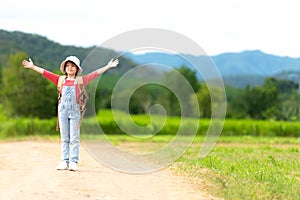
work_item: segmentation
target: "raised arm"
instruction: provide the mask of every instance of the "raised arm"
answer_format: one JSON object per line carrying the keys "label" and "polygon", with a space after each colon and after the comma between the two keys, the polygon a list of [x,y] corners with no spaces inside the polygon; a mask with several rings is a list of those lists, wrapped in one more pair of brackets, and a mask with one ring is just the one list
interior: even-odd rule
{"label": "raised arm", "polygon": [[39,67],[34,65],[31,59],[29,58],[28,62],[27,60],[23,60],[22,63],[24,68],[32,69],[33,70],[41,74],[43,74],[44,70],[43,68]]}
{"label": "raised arm", "polygon": [[99,74],[102,74],[109,69],[115,67],[119,64],[119,60],[117,59],[113,60],[115,59],[111,59],[106,66],[100,68],[95,71]]}

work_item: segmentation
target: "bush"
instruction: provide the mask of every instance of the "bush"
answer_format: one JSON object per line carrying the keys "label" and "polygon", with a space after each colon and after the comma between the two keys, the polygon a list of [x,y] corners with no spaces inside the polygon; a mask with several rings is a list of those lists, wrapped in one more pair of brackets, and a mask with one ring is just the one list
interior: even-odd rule
{"label": "bush", "polygon": [[16,119],[12,119],[4,121],[0,124],[0,138],[14,137],[19,136],[40,135],[52,135],[59,134],[55,131],[56,125],[56,119],[51,119],[43,120],[36,118],[20,118]]}

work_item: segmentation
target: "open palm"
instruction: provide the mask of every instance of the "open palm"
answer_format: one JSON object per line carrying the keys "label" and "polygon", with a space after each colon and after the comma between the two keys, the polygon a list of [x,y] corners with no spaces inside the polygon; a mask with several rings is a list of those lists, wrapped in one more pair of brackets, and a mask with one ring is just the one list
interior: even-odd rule
{"label": "open palm", "polygon": [[22,61],[23,67],[26,68],[33,68],[34,65],[31,59],[29,57],[29,61],[25,60]]}
{"label": "open palm", "polygon": [[115,67],[119,64],[119,60],[118,59],[112,60],[114,59],[111,59],[108,64],[109,68]]}

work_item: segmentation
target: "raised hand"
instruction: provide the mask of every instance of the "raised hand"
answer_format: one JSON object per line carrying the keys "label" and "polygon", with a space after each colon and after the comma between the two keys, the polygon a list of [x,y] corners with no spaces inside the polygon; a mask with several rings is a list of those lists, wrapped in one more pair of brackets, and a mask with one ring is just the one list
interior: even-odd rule
{"label": "raised hand", "polygon": [[22,63],[24,68],[31,69],[41,74],[45,73],[44,72],[44,69],[40,67],[34,65],[32,60],[29,58],[28,62],[27,60],[23,60]]}
{"label": "raised hand", "polygon": [[31,69],[35,66],[34,65],[31,59],[29,57],[29,61],[25,60],[22,61],[22,64],[24,68],[28,68]]}
{"label": "raised hand", "polygon": [[107,66],[110,68],[115,67],[119,64],[119,60],[117,59],[112,59],[108,62]]}

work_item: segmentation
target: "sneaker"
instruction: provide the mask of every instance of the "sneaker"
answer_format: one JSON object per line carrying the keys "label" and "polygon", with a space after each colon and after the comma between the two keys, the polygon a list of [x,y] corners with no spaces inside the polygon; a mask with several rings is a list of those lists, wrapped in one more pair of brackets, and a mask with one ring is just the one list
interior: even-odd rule
{"label": "sneaker", "polygon": [[57,168],[55,169],[60,170],[67,170],[68,168],[68,163],[65,161],[61,161],[57,166]]}
{"label": "sneaker", "polygon": [[76,171],[78,168],[77,163],[73,162],[70,162],[69,165],[69,170],[72,171]]}

